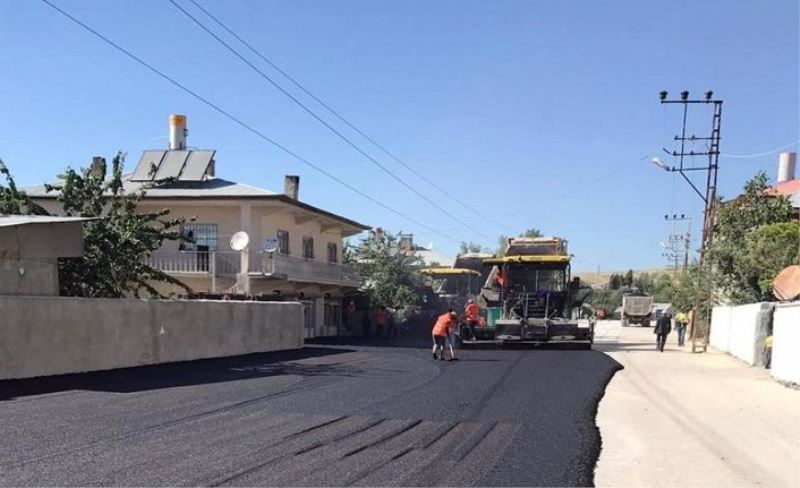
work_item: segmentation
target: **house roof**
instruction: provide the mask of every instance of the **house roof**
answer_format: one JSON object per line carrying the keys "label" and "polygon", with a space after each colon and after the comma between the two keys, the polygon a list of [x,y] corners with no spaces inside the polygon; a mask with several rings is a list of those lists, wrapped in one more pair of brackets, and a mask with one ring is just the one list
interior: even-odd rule
{"label": "house roof", "polygon": [[[146,191],[144,200],[204,200],[237,199],[249,200],[253,199],[282,201],[289,204],[324,216],[362,230],[366,230],[371,227],[336,214],[291,198],[284,194],[240,183],[230,181],[219,178],[212,178],[201,181],[173,181],[167,184],[159,186],[149,186],[149,182],[131,181],[131,174],[125,174],[123,178],[123,190],[127,193],[132,193],[144,189]],[[30,198],[53,199],[58,198],[58,192],[47,192],[45,184],[21,188]]]}
{"label": "house roof", "polygon": [[66,223],[93,220],[89,218],[75,217],[45,216],[31,215],[10,215],[0,214],[0,227],[4,227],[34,224],[62,223]]}
{"label": "house roof", "polygon": [[791,196],[800,193],[800,179],[794,179],[782,182],[775,185],[770,189],[770,193],[783,195],[787,196]]}

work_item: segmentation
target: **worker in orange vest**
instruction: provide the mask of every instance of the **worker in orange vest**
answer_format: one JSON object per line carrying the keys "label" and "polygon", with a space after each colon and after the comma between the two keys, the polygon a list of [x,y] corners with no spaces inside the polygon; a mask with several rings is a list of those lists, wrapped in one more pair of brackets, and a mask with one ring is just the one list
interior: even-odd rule
{"label": "worker in orange vest", "polygon": [[474,299],[469,299],[467,304],[465,308],[465,313],[466,321],[469,331],[469,335],[471,340],[476,340],[476,327],[479,323],[480,319],[480,307],[476,304]]}
{"label": "worker in orange vest", "polygon": [[378,338],[383,336],[388,324],[388,312],[385,306],[381,306],[375,313],[374,316],[373,321],[375,325],[375,334]]}
{"label": "worker in orange vest", "polygon": [[[451,308],[446,313],[439,315],[432,329],[433,345],[433,358],[437,360],[437,350],[439,353],[439,359],[444,361],[444,353],[445,345],[449,343],[448,338],[451,334],[451,330],[457,326],[456,314]],[[450,348],[450,359],[453,360],[455,358],[452,344],[449,344]]]}
{"label": "worker in orange vest", "polygon": [[505,277],[502,269],[500,266],[496,275],[496,282],[498,286],[502,289],[504,287],[505,281]]}

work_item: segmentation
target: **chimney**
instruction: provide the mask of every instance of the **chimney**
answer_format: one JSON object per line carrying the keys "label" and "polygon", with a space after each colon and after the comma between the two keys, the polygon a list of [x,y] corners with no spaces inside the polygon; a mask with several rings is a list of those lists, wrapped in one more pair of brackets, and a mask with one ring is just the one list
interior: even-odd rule
{"label": "chimney", "polygon": [[792,152],[785,152],[780,154],[779,159],[779,165],[778,170],[777,183],[793,180],[796,178],[796,153]]}
{"label": "chimney", "polygon": [[299,181],[300,177],[296,175],[285,175],[284,184],[284,194],[290,198],[297,200],[299,195]]}
{"label": "chimney", "polygon": [[412,251],[414,247],[413,242],[413,234],[402,234],[399,238],[399,242],[398,246],[401,251],[408,252]]}
{"label": "chimney", "polygon": [[91,176],[97,179],[100,179],[104,178],[105,172],[105,167],[106,163],[104,157],[96,156],[92,158],[91,168],[89,172]]}
{"label": "chimney", "polygon": [[186,150],[186,138],[188,134],[186,115],[172,114],[169,119],[169,150]]}

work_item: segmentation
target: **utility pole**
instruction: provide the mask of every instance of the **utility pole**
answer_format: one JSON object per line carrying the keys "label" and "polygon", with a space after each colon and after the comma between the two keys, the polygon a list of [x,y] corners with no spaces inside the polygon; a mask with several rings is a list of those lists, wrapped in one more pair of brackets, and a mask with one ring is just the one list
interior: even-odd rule
{"label": "utility pole", "polygon": [[688,268],[691,240],[692,217],[685,217],[685,214],[673,214],[672,216],[668,215],[664,215],[664,219],[669,222],[688,221],[687,229],[685,233],[676,233],[674,224],[671,233],[668,237],[668,245],[665,245],[662,255],[673,262],[675,272],[679,269],[679,262],[682,261],[682,268],[684,272]]}
{"label": "utility pole", "polygon": [[[669,100],[667,91],[662,91],[659,95],[661,104],[680,104],[683,108],[683,119],[681,135],[673,137],[675,141],[680,143],[680,150],[665,151],[678,159],[679,167],[672,167],[662,166],[665,170],[679,173],[701,198],[704,202],[704,213],[700,252],[698,264],[701,281],[705,275],[704,269],[706,254],[713,239],[713,234],[717,195],[717,178],[720,150],[721,132],[722,100],[714,99],[712,90],[705,92],[703,99],[690,99],[688,91],[680,92],[680,100]],[[713,105],[713,111],[711,132],[709,137],[686,136],[686,125],[689,105],[696,104]],[[692,352],[707,351],[708,331],[707,329],[702,344],[698,344],[697,323],[697,316],[700,312],[702,301],[698,295],[690,323],[691,330]],[[705,193],[701,192],[687,174],[694,171],[706,171],[706,186]],[[685,166],[685,156],[693,157],[705,155],[708,159],[707,166]],[[687,152],[686,142],[708,141],[708,150],[697,152],[692,149]],[[707,328],[710,328],[710,317],[706,316]],[[701,282],[700,288],[704,287]]]}

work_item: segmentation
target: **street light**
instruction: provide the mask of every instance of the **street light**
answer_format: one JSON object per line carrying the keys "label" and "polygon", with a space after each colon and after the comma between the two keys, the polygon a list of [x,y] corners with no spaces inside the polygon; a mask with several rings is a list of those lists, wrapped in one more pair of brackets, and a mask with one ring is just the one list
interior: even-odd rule
{"label": "street light", "polygon": [[670,171],[670,168],[664,161],[657,157],[653,157],[651,160],[652,163],[665,171]]}

